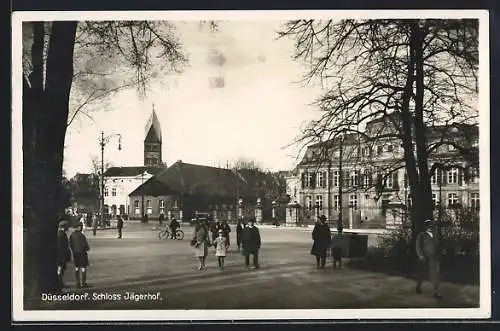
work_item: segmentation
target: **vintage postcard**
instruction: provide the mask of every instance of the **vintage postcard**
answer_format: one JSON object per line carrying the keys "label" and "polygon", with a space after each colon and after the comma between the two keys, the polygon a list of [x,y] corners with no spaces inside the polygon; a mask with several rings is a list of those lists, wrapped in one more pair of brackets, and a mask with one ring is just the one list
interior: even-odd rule
{"label": "vintage postcard", "polygon": [[489,124],[489,12],[476,10],[351,11],[295,11],[13,12],[13,64],[12,155],[13,321],[135,321],[401,319],[442,319],[487,318],[491,315]]}

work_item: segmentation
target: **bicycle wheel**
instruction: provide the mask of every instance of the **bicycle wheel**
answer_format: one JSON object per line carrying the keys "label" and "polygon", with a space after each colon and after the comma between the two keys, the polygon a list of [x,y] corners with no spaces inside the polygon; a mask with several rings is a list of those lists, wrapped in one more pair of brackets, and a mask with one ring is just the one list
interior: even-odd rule
{"label": "bicycle wheel", "polygon": [[175,234],[175,238],[178,240],[182,240],[184,237],[184,233],[183,231],[179,229],[180,230],[177,230]]}
{"label": "bicycle wheel", "polygon": [[159,239],[163,239],[169,235],[168,231],[162,230],[160,231],[159,231],[158,235]]}

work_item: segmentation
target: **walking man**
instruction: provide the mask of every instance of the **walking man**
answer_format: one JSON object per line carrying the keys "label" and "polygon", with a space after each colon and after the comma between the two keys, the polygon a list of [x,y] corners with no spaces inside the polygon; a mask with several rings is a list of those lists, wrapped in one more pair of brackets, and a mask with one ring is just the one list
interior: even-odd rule
{"label": "walking man", "polygon": [[243,234],[243,242],[242,240],[243,248],[243,254],[245,257],[245,264],[249,269],[250,265],[250,255],[254,256],[253,257],[253,261],[254,269],[259,269],[260,267],[258,259],[258,252],[260,248],[261,244],[261,239],[259,229],[255,225],[255,219],[249,219],[249,225],[244,229]]}
{"label": "walking man", "polygon": [[92,224],[93,232],[93,236],[97,236],[96,235],[98,224],[98,217],[95,213],[92,218]]}
{"label": "walking man", "polygon": [[418,259],[417,262],[417,278],[416,293],[421,294],[422,292],[422,283],[428,274],[429,279],[433,286],[433,295],[436,299],[442,297],[439,291],[439,275],[440,271],[437,240],[436,236],[433,232],[431,219],[424,222],[424,232],[419,233],[416,242],[416,251]]}
{"label": "walking man", "polygon": [[122,215],[118,215],[117,218],[117,225],[118,235],[118,239],[121,239],[122,237],[122,231],[124,222],[122,217],[120,216]]}
{"label": "walking man", "polygon": [[238,251],[240,251],[240,247],[242,243],[243,233],[243,231],[245,227],[245,225],[242,218],[239,218],[237,224],[236,229],[236,233],[237,247]]}
{"label": "walking man", "polygon": [[71,253],[67,234],[68,226],[68,222],[64,221],[59,222],[57,239],[58,241],[58,260],[57,269],[58,281],[61,288],[67,287],[66,286],[63,281],[63,279],[67,264],[71,259]]}
{"label": "walking man", "polygon": [[314,228],[312,233],[313,245],[311,250],[311,254],[316,256],[316,268],[318,269],[320,268],[325,269],[326,263],[326,259],[327,251],[331,244],[331,232],[327,223],[326,222],[326,217],[323,215],[321,215],[318,220]]}
{"label": "walking man", "polygon": [[82,232],[82,225],[78,224],[76,229],[70,236],[70,247],[73,254],[73,258],[75,266],[75,270],[76,284],[77,288],[84,287],[89,287],[86,281],[87,275],[87,268],[89,264],[87,252],[89,251],[89,246],[87,240],[85,236]]}

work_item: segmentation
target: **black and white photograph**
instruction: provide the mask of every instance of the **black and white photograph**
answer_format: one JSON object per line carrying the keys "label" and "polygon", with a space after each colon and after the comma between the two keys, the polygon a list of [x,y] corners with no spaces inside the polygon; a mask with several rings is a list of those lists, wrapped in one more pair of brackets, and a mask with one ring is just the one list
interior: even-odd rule
{"label": "black and white photograph", "polygon": [[12,146],[12,297],[14,321],[231,320],[434,319],[489,318],[491,313],[489,122],[489,12],[477,10],[353,11],[298,11],[14,12],[12,18],[13,71]]}

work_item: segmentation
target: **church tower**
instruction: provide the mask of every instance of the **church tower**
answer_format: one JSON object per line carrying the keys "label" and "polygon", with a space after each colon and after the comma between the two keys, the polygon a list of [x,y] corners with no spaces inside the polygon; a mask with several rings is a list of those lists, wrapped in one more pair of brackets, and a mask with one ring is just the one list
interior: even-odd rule
{"label": "church tower", "polygon": [[146,125],[145,129],[144,152],[144,166],[154,166],[158,167],[162,166],[162,156],[161,147],[162,143],[161,128],[160,123],[156,115],[153,104],[152,113]]}

